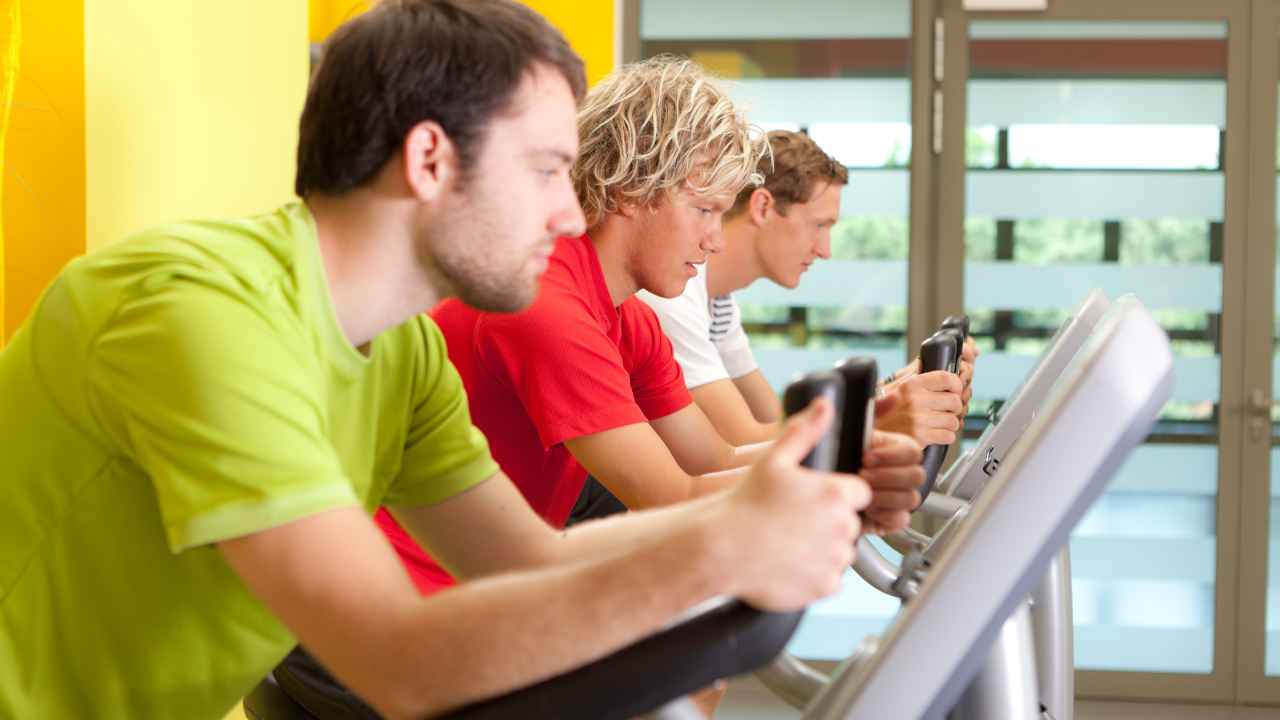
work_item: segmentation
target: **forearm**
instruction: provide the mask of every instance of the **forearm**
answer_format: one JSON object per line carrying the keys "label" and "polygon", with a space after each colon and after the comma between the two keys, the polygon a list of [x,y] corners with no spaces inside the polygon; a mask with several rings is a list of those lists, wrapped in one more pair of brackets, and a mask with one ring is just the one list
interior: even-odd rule
{"label": "forearm", "polygon": [[780,423],[784,418],[783,408],[778,394],[769,384],[758,370],[757,370],[745,375],[734,379],[733,382],[741,394],[749,408],[752,415],[757,422],[763,424],[773,424]]}
{"label": "forearm", "polygon": [[418,715],[435,713],[548,678],[600,658],[656,631],[685,610],[714,596],[731,592],[715,538],[701,524],[672,520],[676,532],[633,539],[629,552],[597,553],[594,561],[584,561],[478,581],[424,600],[386,640],[393,645],[382,671],[399,675],[386,685],[405,687],[404,696],[396,699],[393,714]]}
{"label": "forearm", "polygon": [[780,422],[761,422],[744,411],[746,407],[737,407],[724,409],[707,407],[700,405],[719,434],[730,444],[741,447],[771,441],[777,437],[782,427]]}
{"label": "forearm", "polygon": [[614,473],[591,471],[596,478],[632,511],[648,510],[686,503],[696,498],[701,498],[735,486],[748,474],[749,465],[692,476],[676,467],[655,468],[646,475],[643,468],[618,471]]}
{"label": "forearm", "polygon": [[750,466],[765,455],[773,440],[740,445],[729,444],[715,432],[713,440],[716,447],[708,452],[708,460],[695,465],[685,469],[696,476],[705,476]]}
{"label": "forearm", "polygon": [[[673,532],[707,514],[720,490],[709,484],[703,495],[674,505],[637,507],[631,512],[609,516],[575,525],[558,533],[551,562],[556,563],[574,562],[586,558],[597,558],[624,554],[640,544]],[[736,483],[740,471],[717,474],[727,476],[733,473],[731,481]],[[724,484],[730,484],[730,478],[726,476]]]}
{"label": "forearm", "polygon": [[744,396],[755,419],[761,423],[773,424],[781,422],[783,415],[781,401],[774,392],[762,392]]}
{"label": "forearm", "polygon": [[728,468],[739,468],[748,466],[754,463],[764,456],[772,443],[772,439],[745,445],[731,446],[731,458]]}

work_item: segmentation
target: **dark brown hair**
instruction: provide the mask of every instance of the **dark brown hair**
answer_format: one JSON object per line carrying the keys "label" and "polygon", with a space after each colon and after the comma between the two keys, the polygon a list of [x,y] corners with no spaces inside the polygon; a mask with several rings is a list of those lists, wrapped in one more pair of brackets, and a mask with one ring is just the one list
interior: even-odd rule
{"label": "dark brown hair", "polygon": [[[773,197],[779,213],[784,215],[791,204],[808,202],[821,184],[832,183],[845,186],[848,182],[848,171],[844,166],[822,150],[809,136],[798,132],[775,130],[766,135],[772,151],[772,159],[767,155],[761,158],[757,169],[764,179],[760,187],[768,190]],[[736,216],[745,210],[756,187],[748,186],[739,193],[726,217]]]}
{"label": "dark brown hair", "polygon": [[397,152],[410,129],[426,119],[439,123],[457,149],[464,174],[474,163],[493,115],[507,109],[518,86],[534,63],[544,63],[560,72],[580,101],[585,91],[584,65],[560,32],[532,9],[510,0],[388,0],[341,26],[329,40],[310,84],[300,124],[295,190],[300,197],[311,193],[340,194],[367,183]]}

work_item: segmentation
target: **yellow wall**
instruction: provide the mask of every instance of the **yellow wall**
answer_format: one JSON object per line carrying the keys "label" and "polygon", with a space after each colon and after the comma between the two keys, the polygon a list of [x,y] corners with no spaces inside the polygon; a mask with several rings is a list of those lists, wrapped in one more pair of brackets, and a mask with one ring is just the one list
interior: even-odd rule
{"label": "yellow wall", "polygon": [[[0,0],[0,50],[9,49],[9,10],[17,5],[23,34],[9,125],[0,147],[0,342],[16,329],[44,287],[70,258],[149,226],[175,219],[253,213],[290,199],[297,118],[305,92],[307,39],[320,40],[343,20],[369,7],[369,0],[130,0]],[[614,0],[531,0],[527,2],[561,29],[586,62],[590,83],[612,70],[614,53]]]}
{"label": "yellow wall", "polygon": [[[564,33],[572,46],[584,59],[589,83],[592,84],[612,70],[614,62],[614,0],[526,0],[526,4],[541,13]],[[367,9],[371,4],[366,0],[310,0],[310,37],[313,42],[321,41],[345,20]]]}
{"label": "yellow wall", "polygon": [[311,42],[321,42],[335,29],[346,20],[367,10],[371,4],[366,0],[309,0],[309,37]]}
{"label": "yellow wall", "polygon": [[615,37],[614,24],[614,0],[526,0],[526,4],[539,12],[563,32],[573,48],[581,55],[586,65],[588,84],[593,84],[613,69]]}
{"label": "yellow wall", "polygon": [[8,11],[19,2],[22,37],[12,112],[0,156],[0,229],[4,242],[0,249],[0,338],[15,331],[40,293],[69,258],[149,226],[183,218],[245,214],[265,210],[291,198],[297,119],[305,93],[307,73],[307,0],[129,0],[0,0],[0,31],[9,49]]}
{"label": "yellow wall", "polygon": [[18,6],[21,34],[12,109],[0,159],[3,168],[0,219],[4,240],[0,264],[0,291],[3,295],[0,340],[12,334],[45,286],[67,260],[83,252],[85,243],[83,3],[79,0],[0,0],[0,32],[5,32],[4,48],[8,51],[10,10]]}
{"label": "yellow wall", "polygon": [[3,227],[3,202],[5,139],[11,114],[13,95],[16,86],[21,36],[20,6],[18,0],[8,0],[7,5],[0,2],[0,348],[5,344],[5,261]]}
{"label": "yellow wall", "polygon": [[85,75],[87,248],[94,249],[152,225],[186,218],[232,216],[265,211],[291,198],[298,115],[304,98],[308,70],[306,0],[221,0],[212,3],[201,0],[85,0]]}

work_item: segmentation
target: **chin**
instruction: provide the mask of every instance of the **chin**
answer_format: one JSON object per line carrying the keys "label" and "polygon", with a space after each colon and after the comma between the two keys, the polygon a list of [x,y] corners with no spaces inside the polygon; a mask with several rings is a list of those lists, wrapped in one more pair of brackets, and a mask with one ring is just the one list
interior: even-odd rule
{"label": "chin", "polygon": [[678,280],[674,280],[668,283],[651,287],[643,287],[642,289],[660,297],[668,299],[673,299],[682,295],[687,285],[688,280],[682,277]]}
{"label": "chin", "polygon": [[802,274],[799,273],[792,277],[779,277],[776,275],[770,277],[769,279],[776,284],[788,290],[792,290],[798,287]]}
{"label": "chin", "polygon": [[528,286],[516,287],[506,287],[499,290],[488,289],[458,294],[460,299],[466,304],[480,311],[496,313],[516,313],[526,309],[532,305],[537,295],[537,283]]}

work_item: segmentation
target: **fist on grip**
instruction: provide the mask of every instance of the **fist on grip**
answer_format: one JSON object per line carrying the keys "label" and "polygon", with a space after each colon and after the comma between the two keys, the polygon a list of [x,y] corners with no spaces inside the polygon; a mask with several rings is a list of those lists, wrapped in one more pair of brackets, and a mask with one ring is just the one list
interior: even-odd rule
{"label": "fist on grip", "polygon": [[[964,341],[961,329],[944,327],[923,342],[920,351],[920,372],[924,373],[942,370],[957,374]],[[949,446],[943,445],[929,445],[924,451],[922,464],[925,472],[925,480],[920,490],[922,503],[934,485]]]}

